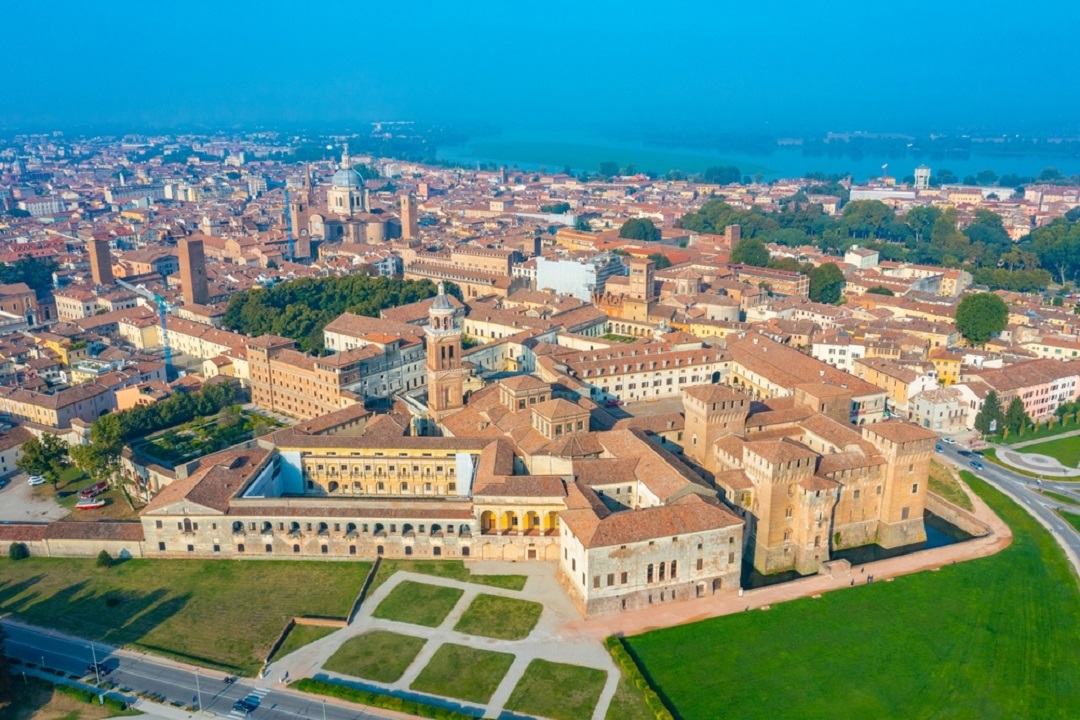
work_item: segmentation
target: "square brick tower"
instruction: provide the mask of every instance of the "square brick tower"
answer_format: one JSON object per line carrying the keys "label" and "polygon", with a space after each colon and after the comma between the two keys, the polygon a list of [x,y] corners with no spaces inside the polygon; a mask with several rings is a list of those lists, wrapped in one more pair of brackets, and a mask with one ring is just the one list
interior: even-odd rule
{"label": "square brick tower", "polygon": [[203,242],[201,239],[186,238],[179,240],[179,259],[182,290],[185,304],[206,304],[209,298]]}

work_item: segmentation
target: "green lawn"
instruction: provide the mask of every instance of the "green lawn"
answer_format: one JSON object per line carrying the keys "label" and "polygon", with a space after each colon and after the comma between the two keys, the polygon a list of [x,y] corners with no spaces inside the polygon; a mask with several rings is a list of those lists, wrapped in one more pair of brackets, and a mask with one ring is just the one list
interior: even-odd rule
{"label": "green lawn", "polygon": [[545,661],[538,659],[531,662],[509,698],[506,708],[512,711],[541,716],[557,720],[578,720],[591,717],[607,679],[607,673],[598,669]]}
{"label": "green lawn", "polygon": [[1076,506],[1080,506],[1080,500],[1073,496],[1063,494],[1047,490],[1040,490],[1041,494],[1062,503],[1068,504]]}
{"label": "green lawn", "polygon": [[1080,533],[1080,515],[1074,513],[1063,511],[1059,511],[1059,513],[1063,518],[1067,522]]}
{"label": "green lawn", "polygon": [[430,627],[438,627],[454,607],[464,592],[459,589],[408,581],[404,581],[395,586],[374,611],[373,617]]}
{"label": "green lawn", "polygon": [[396,682],[404,673],[427,642],[425,639],[386,631],[374,631],[350,639],[343,643],[324,665],[324,669],[337,673],[384,683]]}
{"label": "green lawn", "polygon": [[526,638],[535,626],[544,608],[541,603],[486,594],[480,594],[470,604],[455,627],[456,631],[468,634],[507,640],[520,640]]}
{"label": "green lawn", "polygon": [[290,630],[284,640],[270,660],[274,661],[287,656],[305,646],[335,632],[341,628],[312,625],[302,625],[296,624]]}
{"label": "green lawn", "polygon": [[[1024,430],[1023,434],[1016,432],[1010,432],[1009,437],[1004,439],[999,435],[986,436],[986,441],[1008,445],[1024,442],[1046,437],[1054,437],[1061,434],[1078,430],[1080,426],[1076,421],[1071,419],[1063,423],[1057,420],[1052,428],[1047,423],[1039,424],[1034,430],[1029,427]],[[1023,447],[1018,450],[1023,451]]]}
{"label": "green lawn", "polygon": [[[1005,720],[1015,718],[1072,719],[1080,706],[1080,655],[1077,651],[1080,622],[1080,587],[1063,553],[1048,532],[1007,497],[966,471],[962,479],[1012,527],[1013,544],[994,556],[943,567],[937,572],[926,572],[773,606],[770,611],[741,613],[628,638],[628,643],[649,679],[686,720],[725,717],[774,719],[780,713],[805,718],[932,718]],[[725,676],[733,681],[716,685]]]}
{"label": "green lawn", "polygon": [[488,702],[515,659],[512,654],[475,649],[460,645],[448,643],[441,646],[410,687],[417,691],[455,699],[483,704]]}
{"label": "green lawn", "polygon": [[527,577],[523,575],[487,575],[475,574],[460,560],[383,560],[380,564],[368,593],[373,591],[398,571],[410,572],[513,590],[522,590],[525,586]]}
{"label": "green lawn", "polygon": [[949,501],[969,511],[973,511],[973,505],[971,500],[955,478],[949,468],[934,459],[931,463],[929,479],[929,489]]}
{"label": "green lawn", "polygon": [[1065,466],[1071,468],[1076,468],[1080,462],[1080,436],[1062,438],[1019,448],[1015,451],[1025,453],[1031,453],[1045,455],[1055,458]]}
{"label": "green lawn", "polygon": [[0,612],[10,612],[20,619],[84,637],[231,670],[255,672],[290,618],[301,615],[346,617],[371,566],[363,562],[334,563],[274,561],[180,560],[128,560],[108,569],[96,568],[94,559],[32,558],[16,562],[0,558]]}
{"label": "green lawn", "polygon": [[620,676],[616,691],[610,703],[604,720],[656,720],[656,716],[652,712],[646,703],[642,692],[635,687],[633,683],[624,676]]}

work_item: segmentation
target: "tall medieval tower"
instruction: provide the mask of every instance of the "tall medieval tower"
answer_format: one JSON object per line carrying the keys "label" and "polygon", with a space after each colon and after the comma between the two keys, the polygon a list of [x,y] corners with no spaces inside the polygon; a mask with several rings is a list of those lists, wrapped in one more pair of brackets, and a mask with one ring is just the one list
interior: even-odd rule
{"label": "tall medieval tower", "polygon": [[426,366],[427,372],[428,410],[435,420],[463,407],[464,370],[461,366],[461,333],[456,324],[455,311],[446,294],[444,285],[439,283],[439,292],[429,308],[429,322],[426,328],[427,344]]}
{"label": "tall medieval tower", "polygon": [[750,410],[750,397],[726,386],[709,384],[688,387],[683,390],[682,397],[685,418],[684,453],[702,467],[714,473],[720,469],[715,452],[715,441],[728,434],[739,436],[744,435],[746,418]]}

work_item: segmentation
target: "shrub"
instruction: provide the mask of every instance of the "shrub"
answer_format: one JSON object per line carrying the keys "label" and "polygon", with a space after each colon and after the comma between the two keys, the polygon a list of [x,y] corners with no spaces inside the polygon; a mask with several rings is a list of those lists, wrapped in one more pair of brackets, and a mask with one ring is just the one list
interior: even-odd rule
{"label": "shrub", "polygon": [[22,560],[30,557],[30,553],[29,549],[25,543],[15,542],[9,546],[9,559],[14,560]]}
{"label": "shrub", "polygon": [[475,716],[471,714],[385,694],[371,692],[331,682],[303,678],[294,684],[294,688],[302,692],[322,695],[364,705],[436,720],[475,720]]}
{"label": "shrub", "polygon": [[114,564],[114,560],[111,555],[104,548],[98,555],[96,561],[97,567],[108,568]]}
{"label": "shrub", "polygon": [[651,686],[626,648],[621,639],[615,636],[610,636],[605,641],[605,645],[616,664],[628,680],[632,682],[637,689],[643,693],[646,704],[658,720],[674,720],[674,716],[663,701]]}

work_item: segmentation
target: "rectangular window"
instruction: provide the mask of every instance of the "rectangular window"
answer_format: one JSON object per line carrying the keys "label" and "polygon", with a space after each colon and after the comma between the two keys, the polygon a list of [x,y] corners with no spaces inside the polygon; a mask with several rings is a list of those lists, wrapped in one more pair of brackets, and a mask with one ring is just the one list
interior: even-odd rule
{"label": "rectangular window", "polygon": [[213,552],[215,553],[219,553],[220,551],[220,546],[217,544],[216,543],[213,547]]}
{"label": "rectangular window", "polygon": [[243,544],[238,544],[237,547],[237,552],[240,553],[244,553],[245,551],[245,545]]}
{"label": "rectangular window", "polygon": [[593,576],[593,589],[599,589],[600,587],[600,577],[600,575]]}
{"label": "rectangular window", "polygon": [[572,570],[576,571],[576,559],[573,559],[571,560]]}
{"label": "rectangular window", "polygon": [[163,524],[161,520],[157,520],[155,524],[156,529],[161,529],[163,528]]}
{"label": "rectangular window", "polygon": [[696,562],[696,568],[699,572],[703,570],[704,562],[702,558],[698,558]]}
{"label": "rectangular window", "polygon": [[194,545],[190,544],[188,545],[187,546],[187,550],[189,553],[193,553],[195,548],[194,549]]}
{"label": "rectangular window", "polygon": [[615,577],[613,573],[607,575],[607,579],[606,584],[609,587],[613,586],[614,584]]}
{"label": "rectangular window", "polygon": [[160,542],[159,541],[158,546],[159,551],[165,551],[165,544],[164,542]]}
{"label": "rectangular window", "polygon": [[853,499],[858,500],[860,497],[860,490],[856,488],[853,492]]}
{"label": "rectangular window", "polygon": [[918,493],[919,485],[918,483],[914,483],[913,482],[912,487],[911,491],[913,495]]}
{"label": "rectangular window", "polygon": [[626,572],[622,572],[620,578],[620,583],[624,585],[628,583],[628,573]]}

